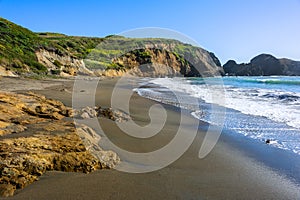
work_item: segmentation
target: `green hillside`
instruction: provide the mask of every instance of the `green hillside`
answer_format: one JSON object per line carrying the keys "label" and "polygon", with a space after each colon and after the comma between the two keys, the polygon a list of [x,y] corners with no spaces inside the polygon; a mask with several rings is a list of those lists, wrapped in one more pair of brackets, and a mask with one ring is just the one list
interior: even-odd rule
{"label": "green hillside", "polygon": [[123,55],[127,53],[134,54],[139,58],[143,58],[149,56],[144,50],[147,46],[153,48],[154,45],[158,49],[164,49],[169,51],[176,55],[181,62],[187,62],[182,58],[186,55],[194,55],[198,48],[188,44],[185,44],[179,41],[171,39],[159,38],[127,38],[120,36],[108,36],[101,41],[88,55],[85,60],[87,67],[91,69],[111,69],[115,68],[117,69],[129,66],[119,66],[114,63],[114,59]]}
{"label": "green hillside", "polygon": [[74,37],[61,34],[51,33],[35,33],[27,29],[17,25],[5,19],[0,18],[0,65],[12,71],[16,72],[20,74],[26,72],[31,72],[39,74],[46,74],[47,68],[38,62],[34,52],[38,49],[50,49],[54,51],[58,54],[62,55],[66,54],[76,58],[84,58],[88,53],[92,49],[103,39],[99,38]]}
{"label": "green hillside", "polygon": [[[164,59],[170,63],[176,63],[184,68],[191,68],[191,63],[195,63],[202,67],[202,71],[219,71],[220,64],[217,58],[211,53],[201,48],[186,44],[176,40],[160,38],[126,38],[121,36],[111,35],[104,38],[67,36],[59,33],[35,33],[27,29],[13,23],[0,17],[0,67],[4,68],[20,75],[33,75],[38,74],[43,75],[54,74],[59,75],[63,72],[72,75],[76,75],[79,67],[82,67],[79,60],[84,59],[85,67],[93,71],[114,69],[126,71],[126,69],[134,67],[136,63],[143,64],[148,62],[157,61],[164,64]],[[36,53],[42,50],[46,50],[46,52],[51,52],[50,58],[39,54],[43,60],[38,62]],[[158,49],[160,50],[150,56],[149,49]],[[66,62],[66,59],[71,59],[73,62]],[[170,55],[164,58],[160,56],[163,55]],[[195,75],[196,70],[189,74]],[[127,60],[120,61],[120,57]],[[167,50],[170,54],[163,52]],[[170,60],[170,56],[174,58],[173,60]]]}

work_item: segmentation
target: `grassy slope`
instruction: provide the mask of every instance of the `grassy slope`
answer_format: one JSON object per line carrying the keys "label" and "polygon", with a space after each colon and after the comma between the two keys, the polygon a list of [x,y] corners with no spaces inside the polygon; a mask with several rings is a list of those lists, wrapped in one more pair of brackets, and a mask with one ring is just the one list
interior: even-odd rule
{"label": "grassy slope", "polygon": [[[43,74],[47,74],[47,68],[38,62],[34,52],[41,48],[53,51],[60,55],[68,55],[80,59],[85,58],[85,63],[88,68],[93,69],[119,69],[123,67],[115,64],[111,61],[115,58],[131,51],[139,51],[139,49],[144,49],[146,45],[163,45],[168,51],[172,51],[182,62],[186,62],[183,57],[192,57],[198,48],[191,45],[182,43],[176,40],[156,38],[126,38],[119,36],[108,36],[105,38],[100,38],[82,37],[68,36],[57,33],[35,33],[27,29],[17,25],[5,19],[0,18],[0,65],[8,69],[16,72],[20,74],[28,73]],[[135,52],[135,55],[142,56],[145,52]]]}
{"label": "grassy slope", "polygon": [[35,33],[27,29],[17,25],[7,20],[0,18],[0,65],[10,70],[22,73],[26,72],[29,69],[32,73],[42,74],[47,72],[47,68],[36,61],[35,50],[42,48],[54,51],[59,54],[64,55],[70,55],[77,58],[83,58],[103,39],[99,38],[75,37],[67,36],[62,34],[50,33]]}
{"label": "grassy slope", "polygon": [[36,34],[26,29],[12,23],[0,17],[0,62],[1,66],[4,66],[9,69],[15,71],[22,71],[28,67],[35,72],[39,71],[41,72],[46,71],[46,68],[38,63],[36,60],[34,53],[35,50],[38,46],[47,44],[45,40],[40,39]]}
{"label": "grassy slope", "polygon": [[157,46],[158,49],[164,49],[169,51],[176,55],[182,62],[186,62],[183,57],[188,57],[193,56],[198,48],[189,44],[185,44],[179,41],[171,39],[157,38],[127,38],[120,36],[108,36],[93,49],[91,51],[86,58],[85,62],[88,68],[95,69],[114,69],[112,68],[118,69],[124,66],[119,66],[112,62],[113,59],[123,55],[127,53],[132,53],[140,57],[147,56],[144,50],[146,46]]}

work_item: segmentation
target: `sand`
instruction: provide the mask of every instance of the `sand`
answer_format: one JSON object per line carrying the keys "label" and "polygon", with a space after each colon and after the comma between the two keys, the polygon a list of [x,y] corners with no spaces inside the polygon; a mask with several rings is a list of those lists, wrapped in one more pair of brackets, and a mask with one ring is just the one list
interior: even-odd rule
{"label": "sand", "polygon": [[[137,199],[300,199],[300,189],[298,180],[292,180],[292,174],[299,172],[300,161],[290,160],[294,168],[290,170],[288,162],[284,168],[290,173],[284,173],[284,170],[276,170],[282,155],[278,151],[264,150],[264,148],[257,149],[258,145],[254,145],[242,137],[234,137],[227,133],[223,134],[214,149],[203,159],[198,159],[198,153],[204,137],[208,124],[200,122],[197,135],[191,146],[178,160],[166,167],[157,171],[147,173],[135,174],[122,172],[115,170],[99,170],[89,174],[54,172],[48,172],[38,181],[20,191],[13,197],[8,199]],[[127,136],[110,120],[100,118],[99,122],[107,137],[121,148],[138,153],[152,151],[162,147],[172,140],[178,128],[180,113],[178,109],[172,106],[163,105],[167,109],[168,118],[164,128],[158,135],[147,139],[139,139]],[[146,99],[134,94],[131,99],[131,114],[136,123],[143,125],[149,123],[148,108],[157,102]],[[59,83],[38,92],[50,98],[54,98],[62,101],[69,106],[72,104],[72,81],[59,81]],[[106,79],[100,81],[97,91],[97,104],[104,106],[110,106],[110,96],[115,80]],[[196,123],[195,119],[188,114],[184,114],[184,131],[187,135]],[[130,159],[120,156],[123,162]],[[275,162],[266,162],[271,159]],[[264,157],[268,158],[264,163]]]}

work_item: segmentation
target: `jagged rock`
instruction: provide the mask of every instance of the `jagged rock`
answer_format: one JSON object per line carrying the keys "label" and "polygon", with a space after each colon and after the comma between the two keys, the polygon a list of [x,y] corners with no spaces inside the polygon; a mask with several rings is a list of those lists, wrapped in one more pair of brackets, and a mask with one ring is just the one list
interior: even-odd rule
{"label": "jagged rock", "polygon": [[[75,128],[63,130],[64,134],[53,134],[57,131],[54,127],[51,132],[42,132],[43,134],[34,135],[30,137],[24,137],[8,139],[4,139],[0,141],[0,165],[1,163],[0,172],[0,184],[10,184],[18,188],[22,188],[37,180],[39,176],[50,170],[54,170],[68,172],[81,172],[88,173],[97,169],[106,168],[113,168],[120,160],[116,153],[109,151],[104,151],[99,145],[100,136],[99,136],[89,127],[82,125],[78,125],[77,131]],[[65,122],[64,126],[68,127],[73,126],[72,122]],[[62,129],[59,125],[56,129]]]}
{"label": "jagged rock", "polygon": [[115,167],[120,161],[120,159],[116,153],[112,151],[98,151],[94,152],[92,151],[95,157],[100,160],[101,166],[102,168],[106,168],[108,169],[115,168]]}
{"label": "jagged rock", "polygon": [[120,122],[127,121],[131,119],[130,115],[122,111],[118,110],[114,110],[111,108],[101,108],[98,110],[99,116],[102,116],[110,119],[114,121]]}
{"label": "jagged rock", "polygon": [[16,187],[10,184],[0,184],[0,196],[4,197],[8,197],[13,196],[14,192],[16,189]]}
{"label": "jagged rock", "polygon": [[82,118],[84,119],[89,118],[99,117],[98,116],[98,112],[96,111],[97,107],[94,108],[86,107],[84,108],[79,111],[78,111],[77,115],[78,115]]}
{"label": "jagged rock", "polygon": [[77,133],[80,137],[83,142],[83,143],[87,150],[91,152],[100,162],[102,168],[114,168],[120,161],[120,159],[116,153],[112,151],[103,151],[99,145],[98,145],[100,141],[101,137],[97,134],[96,134],[94,130],[87,126],[83,125],[77,125],[77,130],[76,128]]}
{"label": "jagged rock", "polygon": [[25,137],[19,137],[16,135],[11,138],[5,138],[0,140],[0,195],[5,196],[12,196],[15,190],[23,188],[36,180],[47,171],[52,170],[71,172],[81,172],[88,173],[94,170],[104,168],[113,168],[120,160],[117,154],[111,151],[105,151],[98,145],[101,138],[94,130],[87,126],[73,123],[69,121],[61,120],[64,117],[69,117],[73,116],[72,110],[66,107],[59,101],[48,99],[43,96],[31,93],[24,95],[12,93],[6,93],[0,92],[0,134],[8,134],[16,132],[22,132],[27,129],[30,134]]}
{"label": "jagged rock", "polygon": [[66,107],[60,102],[55,100],[47,99],[44,96],[32,93],[25,95],[18,94],[5,92],[0,94],[0,135],[23,132],[26,128],[26,124],[34,124],[42,122],[46,122],[47,120],[52,119],[59,120],[65,117],[72,117],[73,113],[72,109]]}
{"label": "jagged rock", "polygon": [[130,115],[122,111],[118,110],[114,110],[111,108],[93,107],[95,108],[88,107],[86,107],[79,110],[76,110],[74,114],[74,117],[83,119],[100,117],[104,117],[110,119],[114,121],[120,122],[127,121],[131,119]]}

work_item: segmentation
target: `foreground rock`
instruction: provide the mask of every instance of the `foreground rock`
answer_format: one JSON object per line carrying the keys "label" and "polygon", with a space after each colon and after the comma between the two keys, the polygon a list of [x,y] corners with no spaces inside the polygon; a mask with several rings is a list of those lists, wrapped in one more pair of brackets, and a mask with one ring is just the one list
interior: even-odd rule
{"label": "foreground rock", "polygon": [[77,118],[85,119],[92,118],[104,117],[112,120],[118,122],[122,122],[127,121],[131,119],[130,115],[120,110],[115,110],[111,108],[105,108],[98,106],[100,107],[96,107],[90,108],[92,107],[86,107],[79,110],[75,110],[74,113],[74,117]]}
{"label": "foreground rock", "polygon": [[68,172],[81,172],[88,173],[96,169],[113,168],[120,160],[116,153],[102,150],[98,145],[101,138],[91,128],[84,125],[76,124],[76,127],[73,122],[62,120],[65,117],[69,117],[73,115],[72,110],[64,106],[61,102],[53,100],[47,99],[43,96],[31,93],[27,95],[23,95],[12,93],[0,93],[0,120],[1,134],[6,135],[11,134],[10,137],[3,137],[0,141],[0,195],[5,197],[13,195],[16,189],[20,189],[37,180],[41,175],[50,170],[54,170]]}
{"label": "foreground rock", "polygon": [[8,134],[21,132],[27,129],[27,125],[45,122],[50,122],[53,120],[59,120],[65,117],[72,117],[72,109],[66,107],[60,102],[55,100],[47,99],[44,96],[31,93],[24,95],[12,93],[7,93],[1,92],[0,95],[0,136]]}

